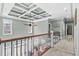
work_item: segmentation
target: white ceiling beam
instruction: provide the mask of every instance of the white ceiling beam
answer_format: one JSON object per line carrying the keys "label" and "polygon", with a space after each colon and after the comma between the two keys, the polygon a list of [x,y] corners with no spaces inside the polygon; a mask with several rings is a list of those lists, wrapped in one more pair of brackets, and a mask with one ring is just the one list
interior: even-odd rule
{"label": "white ceiling beam", "polygon": [[15,20],[19,21],[23,21],[30,22],[30,20],[26,20],[18,18],[11,17],[7,16],[0,16],[0,18],[7,19]]}
{"label": "white ceiling beam", "polygon": [[52,16],[41,19],[32,21],[33,22],[37,22],[49,20],[51,17]]}
{"label": "white ceiling beam", "polygon": [[[23,21],[33,22],[37,22],[47,20],[49,20],[47,19],[51,17],[52,16],[41,19],[31,21],[28,19],[23,19],[19,17],[26,15],[24,14],[29,13],[33,10],[39,7],[36,5],[35,7],[26,12],[22,15],[18,17],[9,16],[7,15],[8,16],[3,15],[5,16],[0,16],[0,17],[8,19],[20,20]],[[14,6],[13,4],[12,7]],[[11,7],[10,10],[12,9]],[[33,5],[33,4],[32,3],[32,5]]]}
{"label": "white ceiling beam", "polygon": [[33,10],[37,8],[37,6],[28,11],[23,14],[23,15],[19,16],[19,18],[22,16],[23,16],[28,13],[29,13]]}

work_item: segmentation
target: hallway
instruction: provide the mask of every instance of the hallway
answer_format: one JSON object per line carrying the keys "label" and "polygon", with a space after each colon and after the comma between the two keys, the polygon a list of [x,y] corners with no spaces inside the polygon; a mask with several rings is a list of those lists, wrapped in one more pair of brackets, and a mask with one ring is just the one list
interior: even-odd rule
{"label": "hallway", "polygon": [[54,48],[49,49],[43,56],[74,56],[73,41],[72,39],[68,39],[72,37],[70,36],[68,36],[67,39],[66,39],[59,41],[55,46],[54,44]]}
{"label": "hallway", "polygon": [[[79,33],[78,31],[79,29],[79,25],[77,24],[78,20],[77,13],[79,13],[77,10],[79,5],[79,4],[71,3],[54,3],[56,4],[52,3],[28,3],[24,2],[26,3],[0,3],[0,56],[41,56],[39,55],[48,56],[75,56],[79,55],[79,45],[78,47],[79,43],[79,35],[78,37]],[[53,46],[54,44],[54,48]]]}

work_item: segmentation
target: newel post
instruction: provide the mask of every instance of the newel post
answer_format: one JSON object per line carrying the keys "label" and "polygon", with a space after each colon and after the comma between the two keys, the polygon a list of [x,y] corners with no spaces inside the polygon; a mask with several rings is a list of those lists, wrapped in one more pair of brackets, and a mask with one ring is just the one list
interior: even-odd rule
{"label": "newel post", "polygon": [[53,49],[54,45],[53,35],[53,31],[51,31],[51,46]]}

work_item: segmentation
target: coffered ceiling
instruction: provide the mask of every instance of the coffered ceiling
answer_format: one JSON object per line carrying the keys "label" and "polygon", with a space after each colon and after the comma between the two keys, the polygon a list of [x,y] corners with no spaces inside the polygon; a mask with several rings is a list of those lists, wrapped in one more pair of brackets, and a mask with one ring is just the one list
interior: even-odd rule
{"label": "coffered ceiling", "polygon": [[51,16],[51,15],[41,8],[36,5],[32,3],[15,3],[14,5],[8,14],[10,16],[15,17],[26,20],[36,20],[46,18]]}

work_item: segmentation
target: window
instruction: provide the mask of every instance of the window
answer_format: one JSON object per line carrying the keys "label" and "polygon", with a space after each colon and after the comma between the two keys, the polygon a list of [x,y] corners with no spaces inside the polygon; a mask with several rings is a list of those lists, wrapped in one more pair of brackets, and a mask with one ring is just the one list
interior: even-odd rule
{"label": "window", "polygon": [[3,35],[7,35],[12,34],[12,20],[4,19],[3,20]]}

